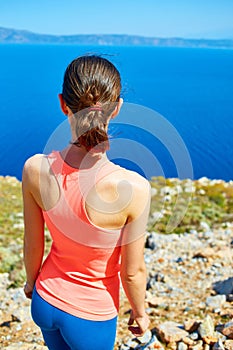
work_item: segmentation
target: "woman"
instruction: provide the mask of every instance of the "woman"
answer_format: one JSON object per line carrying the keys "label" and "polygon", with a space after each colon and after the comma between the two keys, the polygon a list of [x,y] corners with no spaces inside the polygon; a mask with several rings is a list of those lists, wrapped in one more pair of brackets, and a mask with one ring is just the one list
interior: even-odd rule
{"label": "woman", "polygon": [[[65,72],[62,92],[59,96],[61,109],[68,118],[70,124],[72,140],[66,148],[60,151],[55,151],[48,155],[35,155],[26,161],[23,172],[23,192],[25,225],[24,258],[27,280],[24,289],[26,296],[32,299],[32,316],[36,324],[41,328],[44,339],[49,349],[57,350],[76,349],[94,350],[113,349],[115,339],[117,318],[119,307],[119,274],[124,289],[132,308],[129,321],[129,330],[136,336],[142,336],[150,324],[144,305],[146,282],[146,272],[143,254],[144,244],[144,234],[148,217],[150,198],[150,187],[148,181],[139,175],[114,164],[106,157],[106,151],[110,146],[107,132],[109,121],[118,114],[123,101],[120,97],[121,86],[120,75],[114,65],[104,58],[96,56],[84,56],[76,59],[70,63]],[[46,224],[52,237],[52,244],[50,252],[43,263],[44,245],[44,224]]]}

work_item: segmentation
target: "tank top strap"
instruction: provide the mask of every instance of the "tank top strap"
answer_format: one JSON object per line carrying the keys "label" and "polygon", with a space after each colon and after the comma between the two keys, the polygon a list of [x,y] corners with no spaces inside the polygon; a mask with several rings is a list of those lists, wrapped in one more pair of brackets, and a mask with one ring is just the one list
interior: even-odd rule
{"label": "tank top strap", "polygon": [[60,186],[65,190],[67,190],[67,179],[78,181],[79,185],[83,185],[82,186],[85,192],[105,177],[117,171],[122,170],[120,166],[115,164],[106,158],[106,161],[97,161],[95,165],[90,168],[85,169],[81,169],[75,168],[66,163],[62,157],[59,151],[53,151],[47,156],[50,167]]}
{"label": "tank top strap", "polygon": [[67,175],[74,172],[75,171],[79,170],[74,168],[73,168],[66,163],[61,156],[59,151],[53,151],[47,156],[50,167],[55,175],[58,176],[67,174],[65,175]]}
{"label": "tank top strap", "polygon": [[118,165],[115,164],[109,160],[107,158],[105,162],[103,162],[99,163],[97,160],[96,164],[91,168],[87,169],[81,169],[75,168],[66,163],[62,157],[59,151],[53,151],[47,156],[49,164],[52,170],[55,175],[64,175],[64,174],[68,175],[74,172],[80,171],[87,172],[94,172],[99,175],[97,176],[98,180],[110,174],[115,171],[121,170],[122,168]]}

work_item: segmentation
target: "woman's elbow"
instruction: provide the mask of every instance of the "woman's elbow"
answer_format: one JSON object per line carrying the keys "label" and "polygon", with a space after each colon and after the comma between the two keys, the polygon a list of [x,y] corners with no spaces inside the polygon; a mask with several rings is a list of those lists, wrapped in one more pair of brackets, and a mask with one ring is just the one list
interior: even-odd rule
{"label": "woman's elbow", "polygon": [[146,276],[146,267],[145,263],[142,263],[142,264],[134,268],[130,269],[126,268],[122,268],[120,272],[121,279],[127,281],[132,281],[136,279],[141,276]]}

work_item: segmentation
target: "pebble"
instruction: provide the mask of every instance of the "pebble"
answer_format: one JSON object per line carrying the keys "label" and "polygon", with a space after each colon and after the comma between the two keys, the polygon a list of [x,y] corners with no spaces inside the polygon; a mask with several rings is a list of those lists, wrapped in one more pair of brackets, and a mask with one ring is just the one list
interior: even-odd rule
{"label": "pebble", "polygon": [[233,277],[231,277],[223,281],[217,281],[213,283],[213,288],[218,294],[229,295],[233,294]]}
{"label": "pebble", "polygon": [[221,341],[221,340],[217,341],[213,346],[213,350],[225,350],[225,348],[222,342]]}
{"label": "pebble", "polygon": [[190,335],[190,339],[195,340],[196,340],[200,337],[199,336],[198,332],[194,332],[190,333],[189,337]]}
{"label": "pebble", "polygon": [[233,340],[225,340],[224,345],[225,349],[228,350],[233,350]]}
{"label": "pebble", "polygon": [[198,330],[199,335],[203,338],[207,336],[212,336],[214,333],[215,329],[213,320],[210,315],[207,315],[201,324],[199,325]]}
{"label": "pebble", "polygon": [[189,347],[190,350],[202,350],[203,348],[203,342],[204,341],[200,340],[194,345]]}
{"label": "pebble", "polygon": [[228,294],[226,297],[228,302],[233,302],[233,294]]}
{"label": "pebble", "polygon": [[188,349],[188,345],[183,342],[179,342],[177,346],[177,349],[180,350],[187,350]]}
{"label": "pebble", "polygon": [[213,310],[219,309],[221,312],[221,307],[226,301],[226,295],[217,295],[215,296],[208,296],[206,299],[206,305],[212,309]]}
{"label": "pebble", "polygon": [[233,339],[233,321],[229,321],[231,322],[226,323],[223,328],[221,332],[230,339]]}
{"label": "pebble", "polygon": [[158,326],[157,330],[159,338],[163,341],[161,342],[169,343],[178,342],[188,335],[188,332],[187,332],[179,327],[180,326],[178,323],[171,321],[167,321]]}
{"label": "pebble", "polygon": [[209,350],[210,348],[211,347],[207,344],[204,344],[203,350],[204,349],[205,350]]}
{"label": "pebble", "polygon": [[152,334],[150,330],[147,330],[144,334],[143,336],[139,337],[136,338],[139,340],[140,344],[144,344],[149,343],[150,339],[151,341],[152,335]]}
{"label": "pebble", "polygon": [[200,324],[200,322],[197,322],[197,321],[193,319],[189,319],[189,320],[184,321],[184,329],[190,333],[191,333],[197,330]]}

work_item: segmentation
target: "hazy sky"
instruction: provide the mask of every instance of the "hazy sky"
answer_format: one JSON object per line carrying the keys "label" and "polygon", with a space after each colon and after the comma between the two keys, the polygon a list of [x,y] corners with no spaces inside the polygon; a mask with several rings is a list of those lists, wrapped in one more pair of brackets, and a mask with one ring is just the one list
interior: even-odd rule
{"label": "hazy sky", "polygon": [[0,26],[12,28],[29,30],[38,33],[61,34],[131,34],[146,36],[175,37],[174,36],[194,38],[233,38],[233,0],[116,0],[89,0],[85,1],[73,0],[0,0]]}

